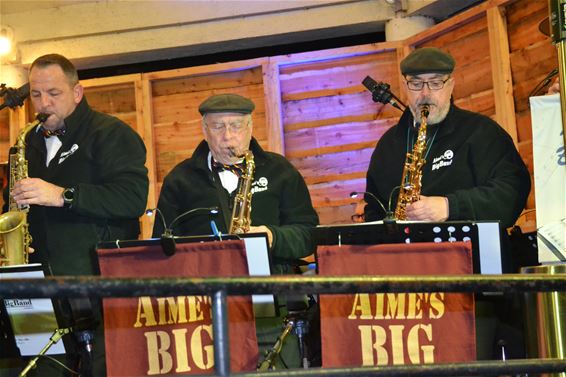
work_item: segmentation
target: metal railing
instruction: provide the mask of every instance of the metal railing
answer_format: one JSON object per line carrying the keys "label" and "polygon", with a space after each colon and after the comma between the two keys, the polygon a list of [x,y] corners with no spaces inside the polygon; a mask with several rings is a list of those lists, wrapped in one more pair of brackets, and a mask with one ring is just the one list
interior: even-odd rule
{"label": "metal railing", "polygon": [[500,275],[400,276],[350,276],[332,277],[310,276],[241,277],[219,278],[130,278],[76,277],[48,277],[38,285],[36,279],[25,279],[3,280],[0,286],[0,298],[31,298],[92,297],[108,298],[113,297],[166,296],[204,294],[212,296],[214,355],[217,376],[428,376],[482,376],[523,373],[566,372],[566,359],[532,359],[427,365],[345,368],[332,369],[318,368],[262,373],[245,373],[231,374],[228,337],[227,296],[234,295],[267,294],[309,294],[382,293],[411,292],[541,292],[566,291],[566,275],[527,274],[529,275],[505,274]]}

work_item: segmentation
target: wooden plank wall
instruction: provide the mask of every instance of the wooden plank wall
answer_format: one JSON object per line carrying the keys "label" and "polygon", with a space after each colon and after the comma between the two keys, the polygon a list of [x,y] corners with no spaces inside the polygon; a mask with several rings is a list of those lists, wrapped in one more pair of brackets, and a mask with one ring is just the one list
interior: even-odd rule
{"label": "wooden plank wall", "polygon": [[[127,122],[142,135],[148,149],[148,166],[151,184],[148,207],[155,206],[163,178],[175,164],[190,156],[202,136],[198,106],[207,96],[218,93],[233,92],[252,98],[257,106],[254,116],[254,135],[265,149],[283,152],[304,176],[323,224],[349,222],[356,202],[347,195],[352,191],[363,191],[365,187],[365,174],[373,148],[383,133],[397,121],[400,112],[388,105],[375,104],[360,82],[367,75],[390,84],[393,92],[404,98],[404,87],[398,71],[399,62],[413,47],[436,46],[448,50],[456,59],[454,99],[457,105],[497,119],[514,137],[522,156],[532,172],[531,124],[527,96],[530,91],[556,65],[556,53],[548,38],[537,31],[538,23],[547,15],[546,0],[490,0],[402,42],[390,42],[187,68],[175,70],[105,78],[86,81],[88,99],[93,107],[117,116]],[[534,216],[521,217],[521,223],[535,229]],[[0,145],[4,154],[7,149],[6,132],[0,131]],[[145,237],[149,236],[151,227],[150,220],[142,219]],[[20,123],[10,129],[10,141]],[[0,113],[0,124],[6,124],[6,116]],[[532,194],[527,208],[535,208]]]}
{"label": "wooden plank wall", "polygon": [[323,224],[349,222],[356,200],[349,197],[351,191],[365,191],[365,177],[370,158],[376,142],[387,129],[395,124],[401,112],[389,106],[374,103],[369,92],[360,84],[368,74],[377,81],[391,82],[393,92],[399,93],[397,74],[397,52],[394,48],[382,50],[375,48],[369,51],[344,57],[338,57],[328,54],[327,59],[310,62],[281,64],[280,73],[282,112],[285,137],[285,155],[302,173],[308,185],[312,200]]}
{"label": "wooden plank wall", "polygon": [[548,16],[548,2],[544,0],[521,0],[507,6],[507,25],[509,37],[510,62],[513,79],[513,95],[516,112],[516,123],[518,143],[518,148],[531,173],[531,181],[533,185],[527,206],[530,211],[520,218],[519,224],[525,228],[536,230],[534,190],[532,134],[531,116],[528,97],[530,93],[546,76],[553,69],[558,67],[557,50],[552,44],[550,38],[541,33],[538,29],[539,23]]}

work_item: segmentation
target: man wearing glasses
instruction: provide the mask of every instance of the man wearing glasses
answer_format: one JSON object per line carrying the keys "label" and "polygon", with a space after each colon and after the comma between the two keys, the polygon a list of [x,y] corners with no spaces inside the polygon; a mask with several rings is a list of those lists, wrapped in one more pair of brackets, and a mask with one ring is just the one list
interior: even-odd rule
{"label": "man wearing glasses", "polygon": [[[406,207],[407,219],[438,222],[449,220],[500,220],[502,249],[508,251],[506,228],[514,224],[525,205],[530,189],[530,175],[511,139],[504,129],[487,116],[457,108],[451,99],[456,79],[451,76],[456,62],[451,55],[437,48],[422,48],[413,51],[400,64],[401,72],[405,79],[406,93],[409,105],[401,117],[398,124],[387,131],[379,141],[372,155],[367,175],[367,191],[372,193],[384,203],[388,203],[390,194],[395,204],[407,153],[412,152],[418,131],[422,105],[428,105],[430,110],[427,120],[427,141],[423,156],[426,161],[422,169],[422,186],[420,199]],[[497,299],[492,303],[479,298],[476,302],[477,359],[501,358],[501,344],[506,344],[506,356],[510,358],[523,357],[524,353],[520,323],[512,323],[520,309],[513,306],[511,300]],[[385,214],[379,204],[370,200],[365,210],[367,221],[385,218]],[[504,261],[504,269],[509,272],[517,272],[507,255]]]}
{"label": "man wearing glasses", "polygon": [[[197,147],[192,156],[179,164],[165,177],[158,204],[168,226],[175,217],[195,208],[217,206],[221,211],[214,219],[219,231],[228,234],[234,201],[242,168],[242,156],[246,150],[251,150],[254,156],[255,170],[252,186],[251,215],[251,232],[267,232],[269,246],[276,273],[292,273],[292,262],[314,253],[315,244],[311,236],[311,229],[318,225],[318,216],[313,207],[307,187],[302,176],[283,156],[263,150],[252,134],[253,126],[252,115],[255,105],[251,100],[235,94],[220,94],[208,98],[198,107],[202,117],[202,129],[205,139]],[[281,331],[282,321],[280,317],[268,318],[256,318],[256,330],[260,350],[271,348]],[[212,234],[209,216],[189,215],[172,229],[175,236]],[[281,355],[289,367],[300,367],[296,337],[285,342]],[[153,236],[158,237],[164,232],[161,221],[155,221]]]}
{"label": "man wearing glasses", "polygon": [[[252,134],[253,126],[252,115],[255,105],[251,100],[235,94],[221,94],[210,97],[200,105],[199,110],[202,116],[202,129],[205,139],[197,147],[192,156],[178,165],[165,177],[158,204],[167,224],[179,215],[194,208],[217,206],[221,211],[214,219],[220,232],[227,235],[242,165],[242,156],[249,148],[254,155],[255,171],[252,185],[251,226],[250,232],[267,232],[270,249],[278,273],[289,272],[288,263],[313,253],[314,246],[310,230],[318,224],[318,216],[313,207],[307,187],[301,175],[283,156],[263,150]],[[210,220],[206,215],[200,215],[188,216],[173,229],[174,236],[200,235],[212,234]],[[164,231],[162,222],[155,221],[153,235],[158,238]]]}
{"label": "man wearing glasses", "polygon": [[[422,187],[420,200],[406,207],[407,220],[435,221],[456,220],[500,220],[503,228],[512,227],[525,205],[530,189],[530,175],[511,139],[504,129],[487,116],[458,108],[452,101],[455,79],[451,76],[456,62],[451,55],[437,48],[422,48],[413,51],[400,64],[401,72],[404,77],[408,106],[397,125],[388,130],[379,141],[372,155],[367,175],[367,190],[375,195],[384,203],[388,203],[391,193],[395,204],[407,152],[412,152],[417,136],[420,118],[420,110],[423,105],[428,105],[430,110],[427,120],[427,143],[423,156],[426,161],[422,171]],[[380,206],[372,200],[366,207],[366,221],[384,218],[385,214]]]}

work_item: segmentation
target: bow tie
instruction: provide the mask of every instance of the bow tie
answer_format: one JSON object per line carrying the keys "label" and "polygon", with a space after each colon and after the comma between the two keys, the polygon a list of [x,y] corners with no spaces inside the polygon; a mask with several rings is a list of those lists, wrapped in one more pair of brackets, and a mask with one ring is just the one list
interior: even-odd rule
{"label": "bow tie", "polygon": [[231,165],[224,164],[216,161],[212,158],[211,164],[212,170],[215,172],[230,171],[235,174],[239,177],[241,177],[245,168],[245,163],[243,162],[238,163]]}
{"label": "bow tie", "polygon": [[56,136],[60,137],[64,136],[66,132],[66,128],[65,126],[59,129],[55,130],[48,130],[42,126],[41,126],[40,130],[45,138],[48,138],[52,136]]}

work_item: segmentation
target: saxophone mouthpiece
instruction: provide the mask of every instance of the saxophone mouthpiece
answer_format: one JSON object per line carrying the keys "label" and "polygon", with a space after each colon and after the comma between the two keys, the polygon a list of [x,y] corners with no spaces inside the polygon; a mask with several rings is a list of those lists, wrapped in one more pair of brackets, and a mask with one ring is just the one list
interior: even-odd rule
{"label": "saxophone mouthpiece", "polygon": [[41,123],[43,123],[48,119],[51,114],[39,113],[36,114],[36,119]]}
{"label": "saxophone mouthpiece", "polygon": [[425,104],[421,106],[421,117],[428,117],[430,110],[430,106],[427,104]]}

